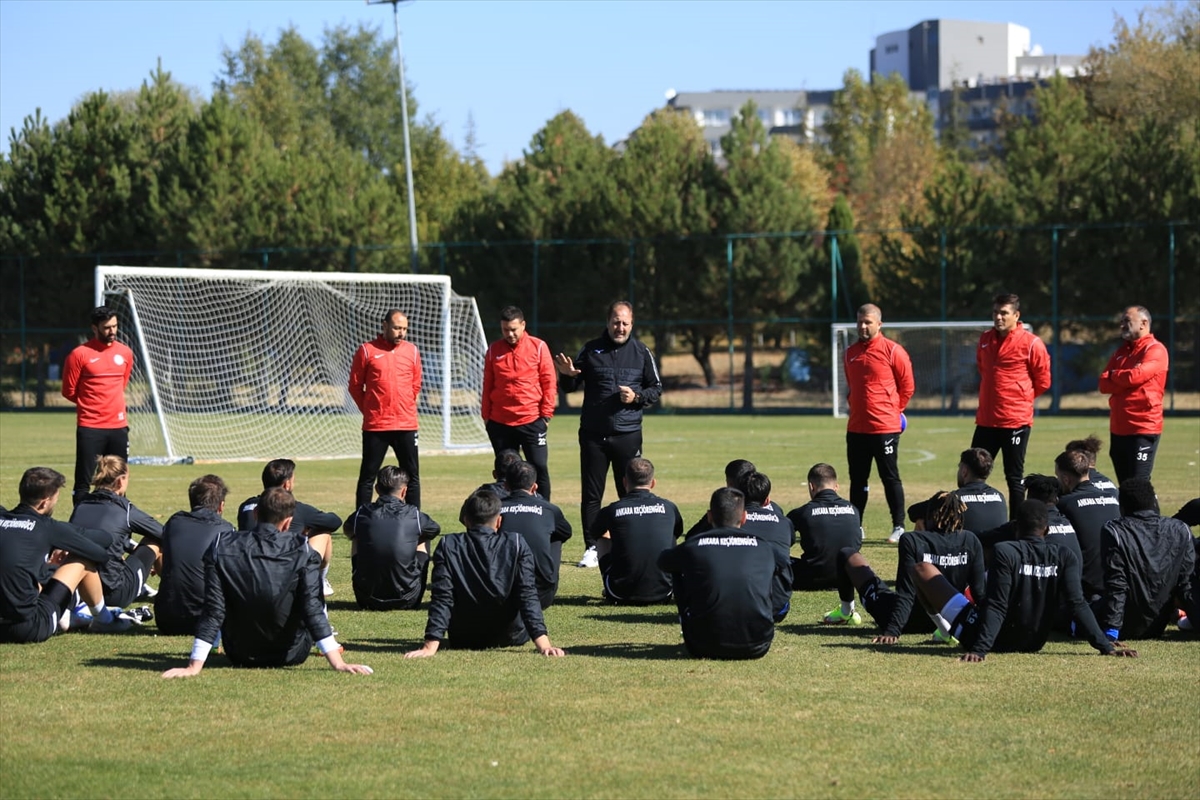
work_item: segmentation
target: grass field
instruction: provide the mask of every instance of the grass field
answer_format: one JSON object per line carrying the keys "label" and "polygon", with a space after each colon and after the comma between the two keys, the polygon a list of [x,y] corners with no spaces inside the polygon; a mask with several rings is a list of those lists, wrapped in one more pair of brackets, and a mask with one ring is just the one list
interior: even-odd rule
{"label": "grass field", "polygon": [[[317,656],[298,669],[239,671],[214,654],[201,677],[165,682],[158,673],[185,661],[190,639],[156,636],[154,625],[116,636],[69,634],[35,646],[0,646],[0,797],[837,797],[1079,797],[1194,798],[1200,796],[1200,642],[1178,637],[1138,644],[1140,660],[1100,659],[1087,644],[1054,639],[1039,655],[995,655],[982,665],[959,664],[952,649],[908,637],[891,649],[871,646],[869,629],[830,630],[816,623],[837,602],[834,593],[798,593],[767,658],[740,664],[685,659],[671,608],[611,608],[598,603],[599,574],[564,563],[557,603],[546,614],[552,640],[570,653],[567,659],[538,659],[531,647],[482,653],[444,651],[431,660],[401,660],[422,639],[425,611],[382,614],[357,611],[350,592],[349,547],[336,541],[330,616],[349,657],[376,669],[372,677],[338,676]],[[658,468],[659,493],[678,502],[688,524],[699,516],[728,459],[747,456],[772,477],[774,499],[787,510],[805,501],[804,475],[816,460],[844,468],[844,422],[822,417],[659,417],[646,419],[645,452]],[[0,416],[0,505],[13,506],[20,472],[36,463],[72,472],[74,416],[64,414],[4,414]],[[970,441],[970,419],[917,417],[902,440],[901,469],[910,502],[952,485],[957,455]],[[220,473],[232,487],[227,518],[242,499],[258,492],[260,464],[133,467],[129,497],[161,520],[186,504],[186,483],[206,471]],[[1200,419],[1170,420],[1159,451],[1154,481],[1167,514],[1200,493]],[[490,456],[446,456],[422,461],[424,509],[451,532],[462,498],[489,476]],[[357,461],[316,461],[300,465],[296,493],[304,501],[345,515],[352,504]],[[550,426],[554,499],[578,528],[576,420],[562,417]],[[1105,418],[1040,418],[1034,428],[1026,470],[1047,472],[1063,442],[1095,431],[1107,440]],[[867,556],[884,574],[895,571],[895,550],[884,545],[886,518],[880,491],[867,511]],[[565,559],[573,562],[583,548],[580,537],[567,543]]]}

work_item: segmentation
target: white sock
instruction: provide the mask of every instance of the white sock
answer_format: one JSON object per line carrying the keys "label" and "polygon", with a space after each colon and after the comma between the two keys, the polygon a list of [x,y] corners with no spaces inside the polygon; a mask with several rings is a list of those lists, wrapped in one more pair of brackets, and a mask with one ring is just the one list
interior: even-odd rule
{"label": "white sock", "polygon": [[841,613],[845,616],[851,616],[854,612],[855,608],[855,604],[854,600],[841,602]]}
{"label": "white sock", "polygon": [[326,566],[321,569],[321,577],[323,581],[328,581],[328,576],[329,568],[330,567]]}
{"label": "white sock", "polygon": [[92,615],[94,620],[102,623],[110,623],[113,619],[113,615],[112,610],[108,608],[102,599],[97,605],[91,606]]}
{"label": "white sock", "polygon": [[934,622],[935,626],[945,635],[950,635],[950,624],[939,612],[934,614],[929,614],[930,619]]}

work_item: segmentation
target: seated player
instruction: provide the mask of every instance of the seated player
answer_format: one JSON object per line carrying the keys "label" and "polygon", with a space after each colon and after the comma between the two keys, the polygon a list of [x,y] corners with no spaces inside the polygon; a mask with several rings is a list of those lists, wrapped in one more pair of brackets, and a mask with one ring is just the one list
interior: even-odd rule
{"label": "seated player", "polygon": [[[132,626],[132,620],[115,616],[105,603],[95,565],[108,559],[111,534],[101,530],[86,530],[74,525],[53,520],[52,516],[66,477],[51,468],[35,467],[24,471],[18,487],[20,502],[14,509],[0,513],[0,643],[34,643],[46,641],[59,629],[59,620],[69,613],[76,588],[91,609],[92,617],[89,629],[94,632],[120,632]],[[51,569],[50,560],[58,561],[57,569]]]}
{"label": "seated player", "polygon": [[1195,587],[1191,585],[1195,568],[1195,542],[1188,527],[1180,520],[1160,516],[1154,487],[1147,478],[1127,478],[1119,487],[1119,500],[1122,516],[1105,524],[1102,530],[1102,545],[1105,591],[1099,623],[1109,637],[1115,639],[1147,639],[1161,636],[1170,622],[1177,622],[1179,609],[1183,608],[1188,617],[1196,618],[1197,609],[1193,607]]}
{"label": "seated player", "polygon": [[369,666],[345,663],[324,610],[321,588],[320,558],[302,535],[289,530],[296,503],[289,490],[277,487],[264,491],[257,505],[257,524],[253,531],[241,531],[221,536],[205,556],[206,588],[204,611],[198,624],[188,666],[164,671],[163,678],[188,677],[199,674],[219,634],[227,657],[235,666],[258,667],[294,666],[306,662],[314,642],[334,670],[358,674],[371,674]]}
{"label": "seated player", "polygon": [[178,511],[167,521],[162,534],[162,567],[158,593],[155,599],[156,625],[160,633],[171,635],[194,635],[204,607],[205,587],[204,556],[221,535],[233,533],[234,527],[222,518],[229,489],[220,477],[209,474],[196,479],[189,485],[188,494],[191,511]]}
{"label": "seated player", "polygon": [[824,616],[823,624],[861,625],[862,621],[854,606],[854,589],[858,590],[864,606],[882,631],[872,642],[887,645],[897,644],[902,633],[935,633],[934,641],[947,642],[947,637],[938,635],[937,620],[916,604],[916,589],[911,576],[912,564],[927,563],[937,565],[957,591],[969,591],[973,597],[981,596],[984,588],[985,574],[982,547],[973,533],[962,528],[962,520],[965,506],[953,492],[939,492],[926,502],[925,528],[906,533],[899,541],[897,577],[892,590],[874,572],[864,557],[852,548],[845,548],[839,553],[838,588],[841,607]]}
{"label": "seated player", "polygon": [[516,531],[523,536],[533,555],[535,576],[540,604],[543,610],[553,604],[558,586],[563,542],[571,538],[573,530],[560,508],[537,494],[536,469],[530,462],[519,460],[509,466],[504,480],[510,494],[502,501],[500,532]]}
{"label": "seated player", "polygon": [[[1186,503],[1172,518],[1181,521],[1190,528],[1200,527],[1200,498],[1196,498]],[[1194,536],[1193,541],[1195,553],[1195,566],[1191,583],[1193,597],[1191,603],[1187,607],[1197,609],[1196,613],[1200,613],[1200,538]],[[1179,620],[1179,629],[1184,630],[1195,630],[1197,626],[1193,624],[1194,616],[1186,615]]]}
{"label": "seated player", "polygon": [[[734,459],[726,464],[724,471],[726,487],[738,489],[744,476],[756,470],[755,464],[745,459]],[[709,516],[706,511],[696,523],[687,530],[684,538],[688,538],[711,529],[712,525],[709,521]]]}
{"label": "seated player", "polygon": [[657,567],[658,555],[672,547],[683,532],[682,517],[676,505],[652,492],[656,485],[654,466],[648,459],[637,457],[629,461],[623,481],[628,494],[602,509],[596,519],[594,530],[605,600],[613,603],[631,605],[648,605],[667,602],[672,596],[671,576]]}
{"label": "seated player", "polygon": [[746,520],[742,526],[744,530],[778,546],[787,554],[795,542],[795,529],[791,521],[778,505],[771,501],[770,496],[772,485],[768,476],[764,473],[755,470],[742,475],[738,487],[744,495]]}
{"label": "seated player", "polygon": [[387,465],[378,470],[375,486],[377,501],[359,508],[346,519],[342,530],[351,541],[352,581],[356,601],[360,608],[377,611],[410,610],[418,607],[426,587],[429,544],[440,532],[440,525],[407,501],[408,474],[397,466]]}
{"label": "seated player", "polygon": [[1100,608],[1097,604],[1104,592],[1101,546],[1101,530],[1105,523],[1120,516],[1118,500],[1104,493],[1089,480],[1088,457],[1081,451],[1065,451],[1055,458],[1055,474],[1064,488],[1058,503],[1059,509],[1070,522],[1076,533],[1082,554],[1082,584],[1085,597],[1095,612]]}
{"label": "seated player", "polygon": [[912,568],[914,580],[927,608],[941,608],[940,617],[947,621],[942,630],[957,639],[965,652],[959,660],[981,663],[989,652],[1039,652],[1047,641],[1060,604],[1069,606],[1093,646],[1103,655],[1136,657],[1137,653],[1118,642],[1111,642],[1100,629],[1082,593],[1079,562],[1071,551],[1047,540],[1048,520],[1045,504],[1037,500],[1026,500],[1018,508],[1016,518],[1020,532],[1018,541],[997,543],[985,597],[974,603],[953,586],[932,563],[916,563]]}
{"label": "seated player", "polygon": [[[131,503],[126,497],[129,481],[128,463],[122,457],[109,455],[98,458],[93,478],[93,491],[79,499],[69,521],[81,527],[106,531],[113,536],[108,559],[97,566],[107,605],[120,609],[128,608],[141,596],[152,596],[144,586],[150,575],[161,570],[161,548],[162,524]],[[134,533],[143,537],[136,547],[131,539]]]}
{"label": "seated player", "polygon": [[792,577],[789,557],[785,550],[741,529],[745,516],[745,500],[740,490],[723,487],[712,494],[708,514],[712,528],[707,532],[694,536],[659,556],[658,567],[671,574],[685,647],[693,657],[720,659],[756,659],[767,654],[773,639],[775,624],[786,617],[790,604]]}
{"label": "seated player", "polygon": [[[1063,536],[1061,540],[1052,540],[1072,550],[1082,564],[1082,555],[1077,536],[1071,523],[1061,512],[1057,506],[1061,491],[1061,485],[1056,477],[1037,474],[1029,474],[1023,479],[1028,499],[1040,500],[1047,505],[1048,525],[1048,537]],[[999,541],[1016,541],[1019,537],[1019,530],[1015,520],[1010,520],[996,528],[976,534],[984,548],[985,557],[989,563],[992,549]]]}
{"label": "seated player", "polygon": [[1005,496],[985,482],[993,470],[993,457],[985,448],[970,448],[961,452],[957,475],[958,495],[966,507],[963,522],[964,529],[977,533],[1003,525],[1008,518]]}
{"label": "seated player", "polygon": [[1087,457],[1089,468],[1088,480],[1103,493],[1117,499],[1118,491],[1115,483],[1096,469],[1097,457],[1103,445],[1100,439],[1093,434],[1086,439],[1078,440],[1073,440],[1067,443],[1064,450],[1081,452]]}
{"label": "seated player", "polygon": [[490,488],[503,500],[508,497],[509,491],[505,481],[505,476],[509,467],[514,463],[522,460],[518,451],[510,449],[503,449],[495,454],[492,475],[494,479],[493,483],[485,484],[479,488]]}
{"label": "seated player", "polygon": [[863,532],[857,509],[847,500],[838,495],[839,486],[835,469],[830,464],[818,463],[809,469],[807,480],[810,502],[788,513],[788,517],[799,534],[802,556],[791,559],[793,574],[793,589],[804,591],[834,588],[837,584],[837,554],[846,547],[856,552],[862,547]]}
{"label": "seated player", "polygon": [[406,658],[430,657],[436,654],[445,639],[454,647],[477,649],[522,645],[532,639],[538,652],[545,656],[563,656],[566,652],[550,643],[538,598],[532,551],[519,533],[499,531],[501,501],[492,490],[481,488],[472,493],[464,503],[459,518],[466,520],[467,532],[444,537],[434,552],[429,616],[423,647],[405,654]]}
{"label": "seated player", "polygon": [[[321,574],[323,596],[331,596],[335,591],[327,579],[332,556],[332,532],[342,527],[342,520],[337,515],[322,511],[310,505],[297,501],[290,532],[305,534],[309,544],[321,557]],[[276,459],[267,463],[262,472],[263,489],[284,488],[290,492],[294,491],[296,463],[288,459]],[[255,510],[260,498],[256,496],[246,499],[239,508],[237,518],[238,529],[242,531],[252,530],[256,527]]]}

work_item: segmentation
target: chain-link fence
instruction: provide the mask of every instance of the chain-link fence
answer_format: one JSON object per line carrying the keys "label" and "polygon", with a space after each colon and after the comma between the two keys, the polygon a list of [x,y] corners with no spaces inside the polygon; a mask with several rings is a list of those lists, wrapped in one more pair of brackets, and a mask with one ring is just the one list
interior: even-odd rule
{"label": "chain-link fence", "polygon": [[[502,305],[516,304],[525,310],[529,330],[547,340],[553,350],[571,353],[603,328],[606,306],[615,298],[634,302],[638,335],[655,349],[667,388],[666,409],[831,411],[832,407],[830,325],[853,320],[856,306],[869,301],[881,305],[887,323],[988,320],[993,295],[1004,290],[1022,295],[1022,317],[1048,342],[1054,373],[1053,389],[1038,404],[1046,412],[1103,412],[1107,403],[1096,391],[1096,377],[1119,342],[1116,318],[1125,305],[1145,305],[1154,316],[1154,332],[1171,353],[1166,409],[1176,412],[1200,410],[1200,225],[1187,221],[1175,223],[869,231],[829,231],[640,239],[554,240],[425,244],[418,253],[419,271],[451,275],[456,292],[475,296],[487,327]],[[185,252],[110,253],[64,256],[0,256],[0,355],[0,408],[51,408],[65,405],[59,394],[61,365],[68,351],[87,336],[87,318],[94,301],[93,272],[97,265],[174,266],[292,271],[410,272],[411,258],[407,245],[314,249],[265,248],[228,253]],[[959,382],[932,407],[970,412],[969,387]],[[940,351],[923,357],[962,359]]]}

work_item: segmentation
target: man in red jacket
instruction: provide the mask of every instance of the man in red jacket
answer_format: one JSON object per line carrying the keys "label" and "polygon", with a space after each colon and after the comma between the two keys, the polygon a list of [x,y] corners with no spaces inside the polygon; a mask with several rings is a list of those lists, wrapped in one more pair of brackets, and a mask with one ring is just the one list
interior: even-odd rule
{"label": "man in red jacket", "polygon": [[1131,477],[1150,479],[1163,424],[1163,399],[1169,364],[1168,350],[1151,332],[1151,315],[1143,306],[1131,306],[1125,310],[1120,323],[1121,337],[1124,341],[1109,361],[1099,380],[1099,391],[1110,396],[1110,455],[1119,484]]}
{"label": "man in red jacket", "polygon": [[881,311],[875,304],[865,304],[857,312],[858,341],[847,349],[844,357],[848,390],[849,416],[846,438],[850,485],[850,502],[858,510],[861,523],[867,501],[872,460],[876,464],[889,509],[893,528],[888,541],[896,544],[904,532],[904,492],[898,469],[898,449],[901,430],[901,415],[914,392],[911,360],[904,348],[883,336]]}
{"label": "man in red jacket", "polygon": [[76,458],[72,499],[76,504],[90,492],[90,482],[99,457],[109,455],[128,457],[128,427],[124,391],[130,379],[134,357],[129,347],[117,341],[118,323],[116,312],[105,305],[94,309],[91,315],[93,338],[71,351],[64,364],[62,388],[62,396],[77,406]]}
{"label": "man in red jacket", "polygon": [[500,311],[500,325],[503,338],[492,343],[485,357],[482,402],[482,414],[490,441],[497,456],[503,450],[522,450],[526,460],[535,467],[537,491],[545,500],[550,501],[550,478],[548,469],[547,426],[554,413],[557,391],[557,373],[551,353],[544,341],[526,333],[525,316],[520,308],[509,304]]}
{"label": "man in red jacket", "polygon": [[406,501],[414,507],[420,508],[417,401],[421,391],[422,373],[420,354],[414,345],[407,341],[408,319],[402,311],[393,308],[384,315],[380,336],[358,348],[353,359],[349,382],[349,392],[363,415],[363,452],[356,494],[356,508],[371,503],[373,483],[390,446],[396,454],[398,466],[410,476]]}
{"label": "man in red jacket", "polygon": [[1050,359],[1043,341],[1020,324],[1020,300],[1016,294],[999,294],[993,300],[993,329],[982,333],[977,349],[977,365],[981,378],[975,430],[971,446],[985,448],[995,460],[997,453],[1003,453],[1005,479],[1008,485],[1010,511],[1013,516],[1024,499],[1023,476],[1024,462],[1033,420],[1035,398],[1043,394],[1051,385]]}

